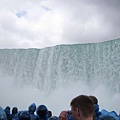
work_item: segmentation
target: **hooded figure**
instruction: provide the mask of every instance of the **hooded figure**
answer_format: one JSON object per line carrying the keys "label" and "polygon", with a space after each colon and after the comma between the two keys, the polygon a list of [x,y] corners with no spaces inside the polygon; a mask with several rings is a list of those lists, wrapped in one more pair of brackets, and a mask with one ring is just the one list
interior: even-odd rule
{"label": "hooded figure", "polygon": [[95,119],[98,119],[101,113],[99,110],[99,105],[98,104],[94,104],[94,105],[95,117],[94,115]]}
{"label": "hooded figure", "polygon": [[109,116],[111,116],[115,118],[116,120],[120,120],[120,116],[114,111],[110,111],[112,112],[109,112]]}
{"label": "hooded figure", "polygon": [[19,120],[32,120],[30,117],[30,115],[28,111],[22,111],[21,113],[20,111]]}
{"label": "hooded figure", "polygon": [[15,118],[18,118],[18,108],[17,107],[13,107],[12,112],[13,113],[9,115],[9,120],[11,120]]}
{"label": "hooded figure", "polygon": [[49,113],[47,107],[44,105],[39,105],[36,112],[37,114],[38,120],[47,120],[49,117]]}
{"label": "hooded figure", "polygon": [[13,107],[12,112],[12,114],[17,114],[18,112],[18,108],[17,107]]}
{"label": "hooded figure", "polygon": [[7,118],[8,120],[9,118],[10,112],[10,108],[11,107],[7,106],[4,111],[5,111]]}
{"label": "hooded figure", "polygon": [[0,119],[3,120],[7,120],[7,117],[5,112],[3,108],[0,106]]}
{"label": "hooded figure", "polygon": [[32,120],[37,120],[37,116],[33,113],[36,111],[36,105],[37,104],[33,103],[29,106],[28,111],[30,115],[31,119]]}

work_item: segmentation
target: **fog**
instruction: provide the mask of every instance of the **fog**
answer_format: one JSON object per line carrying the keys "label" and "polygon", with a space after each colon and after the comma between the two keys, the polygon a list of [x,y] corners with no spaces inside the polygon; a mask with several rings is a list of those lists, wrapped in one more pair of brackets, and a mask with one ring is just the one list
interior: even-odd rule
{"label": "fog", "polygon": [[75,97],[81,94],[90,95],[94,95],[98,98],[100,110],[105,109],[109,111],[113,111],[113,110],[119,113],[120,107],[120,95],[119,93],[113,94],[106,88],[108,87],[101,84],[101,85],[95,87],[84,84],[86,83],[80,82],[67,84],[59,87],[55,89],[50,92],[42,92],[38,89],[28,85],[23,87],[16,85],[16,83],[9,77],[2,77],[1,75],[0,94],[0,99],[1,103],[0,106],[2,106],[4,108],[9,105],[11,108],[12,110],[12,107],[17,106],[19,110],[26,110],[30,104],[34,102],[37,106],[41,104],[45,104],[48,108],[48,109],[52,111],[53,115],[59,115],[59,114],[62,110],[66,110],[70,109],[70,101]]}

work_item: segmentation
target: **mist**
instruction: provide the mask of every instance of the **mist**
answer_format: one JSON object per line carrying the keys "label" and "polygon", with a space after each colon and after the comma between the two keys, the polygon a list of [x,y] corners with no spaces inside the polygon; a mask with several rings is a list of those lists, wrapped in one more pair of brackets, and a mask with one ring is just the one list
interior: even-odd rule
{"label": "mist", "polygon": [[0,89],[0,100],[1,102],[0,107],[1,105],[4,109],[6,106],[10,106],[11,108],[15,106],[18,107],[19,110],[27,110],[30,104],[34,102],[37,106],[41,104],[45,104],[49,110],[51,110],[53,115],[57,115],[58,116],[62,110],[66,110],[70,109],[70,101],[75,97],[81,94],[90,95],[95,95],[98,99],[100,110],[105,109],[109,111],[113,111],[113,110],[119,113],[120,99],[120,95],[119,93],[113,94],[106,88],[108,87],[101,84],[95,87],[92,86],[94,86],[94,82],[93,85],[88,85],[81,81],[75,83],[65,84],[62,87],[62,85],[51,91],[44,91],[46,92],[41,91],[38,89],[28,85],[22,86],[16,85],[13,79],[9,76],[0,76],[1,80]]}

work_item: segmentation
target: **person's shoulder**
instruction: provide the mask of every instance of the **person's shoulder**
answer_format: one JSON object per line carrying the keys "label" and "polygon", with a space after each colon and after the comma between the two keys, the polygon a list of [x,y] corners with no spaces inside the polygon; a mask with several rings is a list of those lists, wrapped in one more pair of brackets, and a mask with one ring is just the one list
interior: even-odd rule
{"label": "person's shoulder", "polygon": [[0,106],[0,119],[7,119],[6,113],[5,113],[4,109]]}
{"label": "person's shoulder", "polygon": [[114,111],[110,111],[112,112],[109,112],[109,116],[111,116],[115,118],[116,120],[120,120],[120,116]]}
{"label": "person's shoulder", "polygon": [[106,116],[101,117],[97,120],[117,120],[112,116],[111,116],[106,115]]}
{"label": "person's shoulder", "polygon": [[47,120],[58,120],[58,117],[56,116],[52,116]]}

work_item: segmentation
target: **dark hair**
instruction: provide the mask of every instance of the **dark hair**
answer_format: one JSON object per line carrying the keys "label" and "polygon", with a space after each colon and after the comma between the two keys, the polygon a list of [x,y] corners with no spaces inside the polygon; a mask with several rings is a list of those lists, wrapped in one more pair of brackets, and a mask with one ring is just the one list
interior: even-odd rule
{"label": "dark hair", "polygon": [[94,112],[94,104],[92,100],[89,96],[84,95],[80,95],[76,97],[71,101],[70,106],[74,107],[72,108],[76,108],[80,109],[84,117],[86,118],[90,116],[93,116]]}
{"label": "dark hair", "polygon": [[98,104],[98,99],[94,96],[90,95],[89,97],[93,100],[94,104]]}

